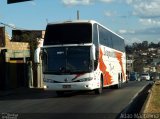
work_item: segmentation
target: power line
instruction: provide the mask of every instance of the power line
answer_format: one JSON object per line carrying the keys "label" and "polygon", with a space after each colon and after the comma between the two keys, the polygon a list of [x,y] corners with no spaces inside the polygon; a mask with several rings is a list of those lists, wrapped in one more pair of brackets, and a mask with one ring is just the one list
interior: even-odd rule
{"label": "power line", "polygon": [[1,22],[0,23],[1,24],[8,27],[13,29],[16,30],[26,30],[28,29],[20,28],[16,27],[9,24],[8,24]]}

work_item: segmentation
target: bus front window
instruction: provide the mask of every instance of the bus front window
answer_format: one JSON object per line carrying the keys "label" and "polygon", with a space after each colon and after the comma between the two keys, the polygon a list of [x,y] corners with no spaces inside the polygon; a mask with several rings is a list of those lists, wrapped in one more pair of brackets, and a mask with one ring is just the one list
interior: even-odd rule
{"label": "bus front window", "polygon": [[[91,71],[91,67],[90,65],[92,64],[90,60],[90,47],[82,46],[84,47],[80,46],[79,47],[75,46],[77,47],[59,47],[45,48],[45,51],[47,51],[47,58],[44,58],[44,68],[44,73],[58,73],[56,74],[64,73],[68,74],[73,73],[82,73],[89,72]],[[46,61],[45,60],[47,60],[47,64],[45,64]]]}

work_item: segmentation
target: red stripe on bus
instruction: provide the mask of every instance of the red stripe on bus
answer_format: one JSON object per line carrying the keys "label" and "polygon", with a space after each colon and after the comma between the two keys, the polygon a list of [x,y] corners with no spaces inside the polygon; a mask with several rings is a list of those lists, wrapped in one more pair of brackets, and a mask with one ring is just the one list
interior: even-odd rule
{"label": "red stripe on bus", "polygon": [[104,85],[108,85],[112,84],[112,77],[107,70],[107,66],[105,64],[103,60],[103,54],[102,49],[100,49],[99,62],[99,67],[103,74],[103,81]]}
{"label": "red stripe on bus", "polygon": [[122,61],[122,53],[117,52],[115,53],[121,67],[123,78],[124,76],[124,80],[126,80],[125,74]]}
{"label": "red stripe on bus", "polygon": [[76,75],[72,80],[72,81],[81,76],[85,74],[83,73],[81,74],[76,74]]}

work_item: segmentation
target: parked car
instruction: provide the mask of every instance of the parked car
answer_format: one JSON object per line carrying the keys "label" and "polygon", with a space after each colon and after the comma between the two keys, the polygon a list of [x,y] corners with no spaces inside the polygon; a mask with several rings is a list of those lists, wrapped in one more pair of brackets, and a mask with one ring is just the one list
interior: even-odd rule
{"label": "parked car", "polygon": [[156,73],[151,73],[150,76],[150,80],[155,80],[156,78]]}
{"label": "parked car", "polygon": [[146,80],[149,81],[150,80],[150,76],[149,73],[142,73],[140,78],[141,82],[142,80]]}
{"label": "parked car", "polygon": [[159,74],[155,72],[154,72],[150,74],[150,80],[154,81],[159,79]]}

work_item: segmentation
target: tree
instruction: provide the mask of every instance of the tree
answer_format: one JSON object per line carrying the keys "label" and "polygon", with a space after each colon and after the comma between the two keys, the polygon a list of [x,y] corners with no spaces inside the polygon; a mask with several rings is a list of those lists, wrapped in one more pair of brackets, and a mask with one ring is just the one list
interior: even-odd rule
{"label": "tree", "polygon": [[142,47],[145,49],[149,48],[148,47],[148,41],[143,41],[142,43]]}
{"label": "tree", "polygon": [[38,83],[36,82],[38,82],[37,75],[37,65],[34,61],[34,55],[35,49],[36,49],[38,44],[37,43],[37,36],[36,32],[32,31],[26,31],[28,32],[23,32],[20,34],[13,36],[13,38],[16,42],[18,39],[19,43],[21,40],[21,42],[24,41],[29,43],[30,47],[30,60],[32,63],[33,77],[33,86],[36,87],[37,87]]}
{"label": "tree", "polygon": [[158,46],[158,44],[153,43],[152,41],[149,45],[150,48],[157,48]]}
{"label": "tree", "polygon": [[160,47],[160,42],[158,42],[158,47]]}
{"label": "tree", "polygon": [[132,45],[132,46],[135,52],[136,51],[142,50],[142,45],[143,44],[134,42]]}
{"label": "tree", "polygon": [[126,45],[125,49],[127,54],[132,54],[133,53],[133,49],[132,46],[128,45]]}
{"label": "tree", "polygon": [[143,71],[144,64],[142,59],[139,57],[137,60],[136,58],[133,64],[134,70],[135,72],[139,72],[142,73]]}

